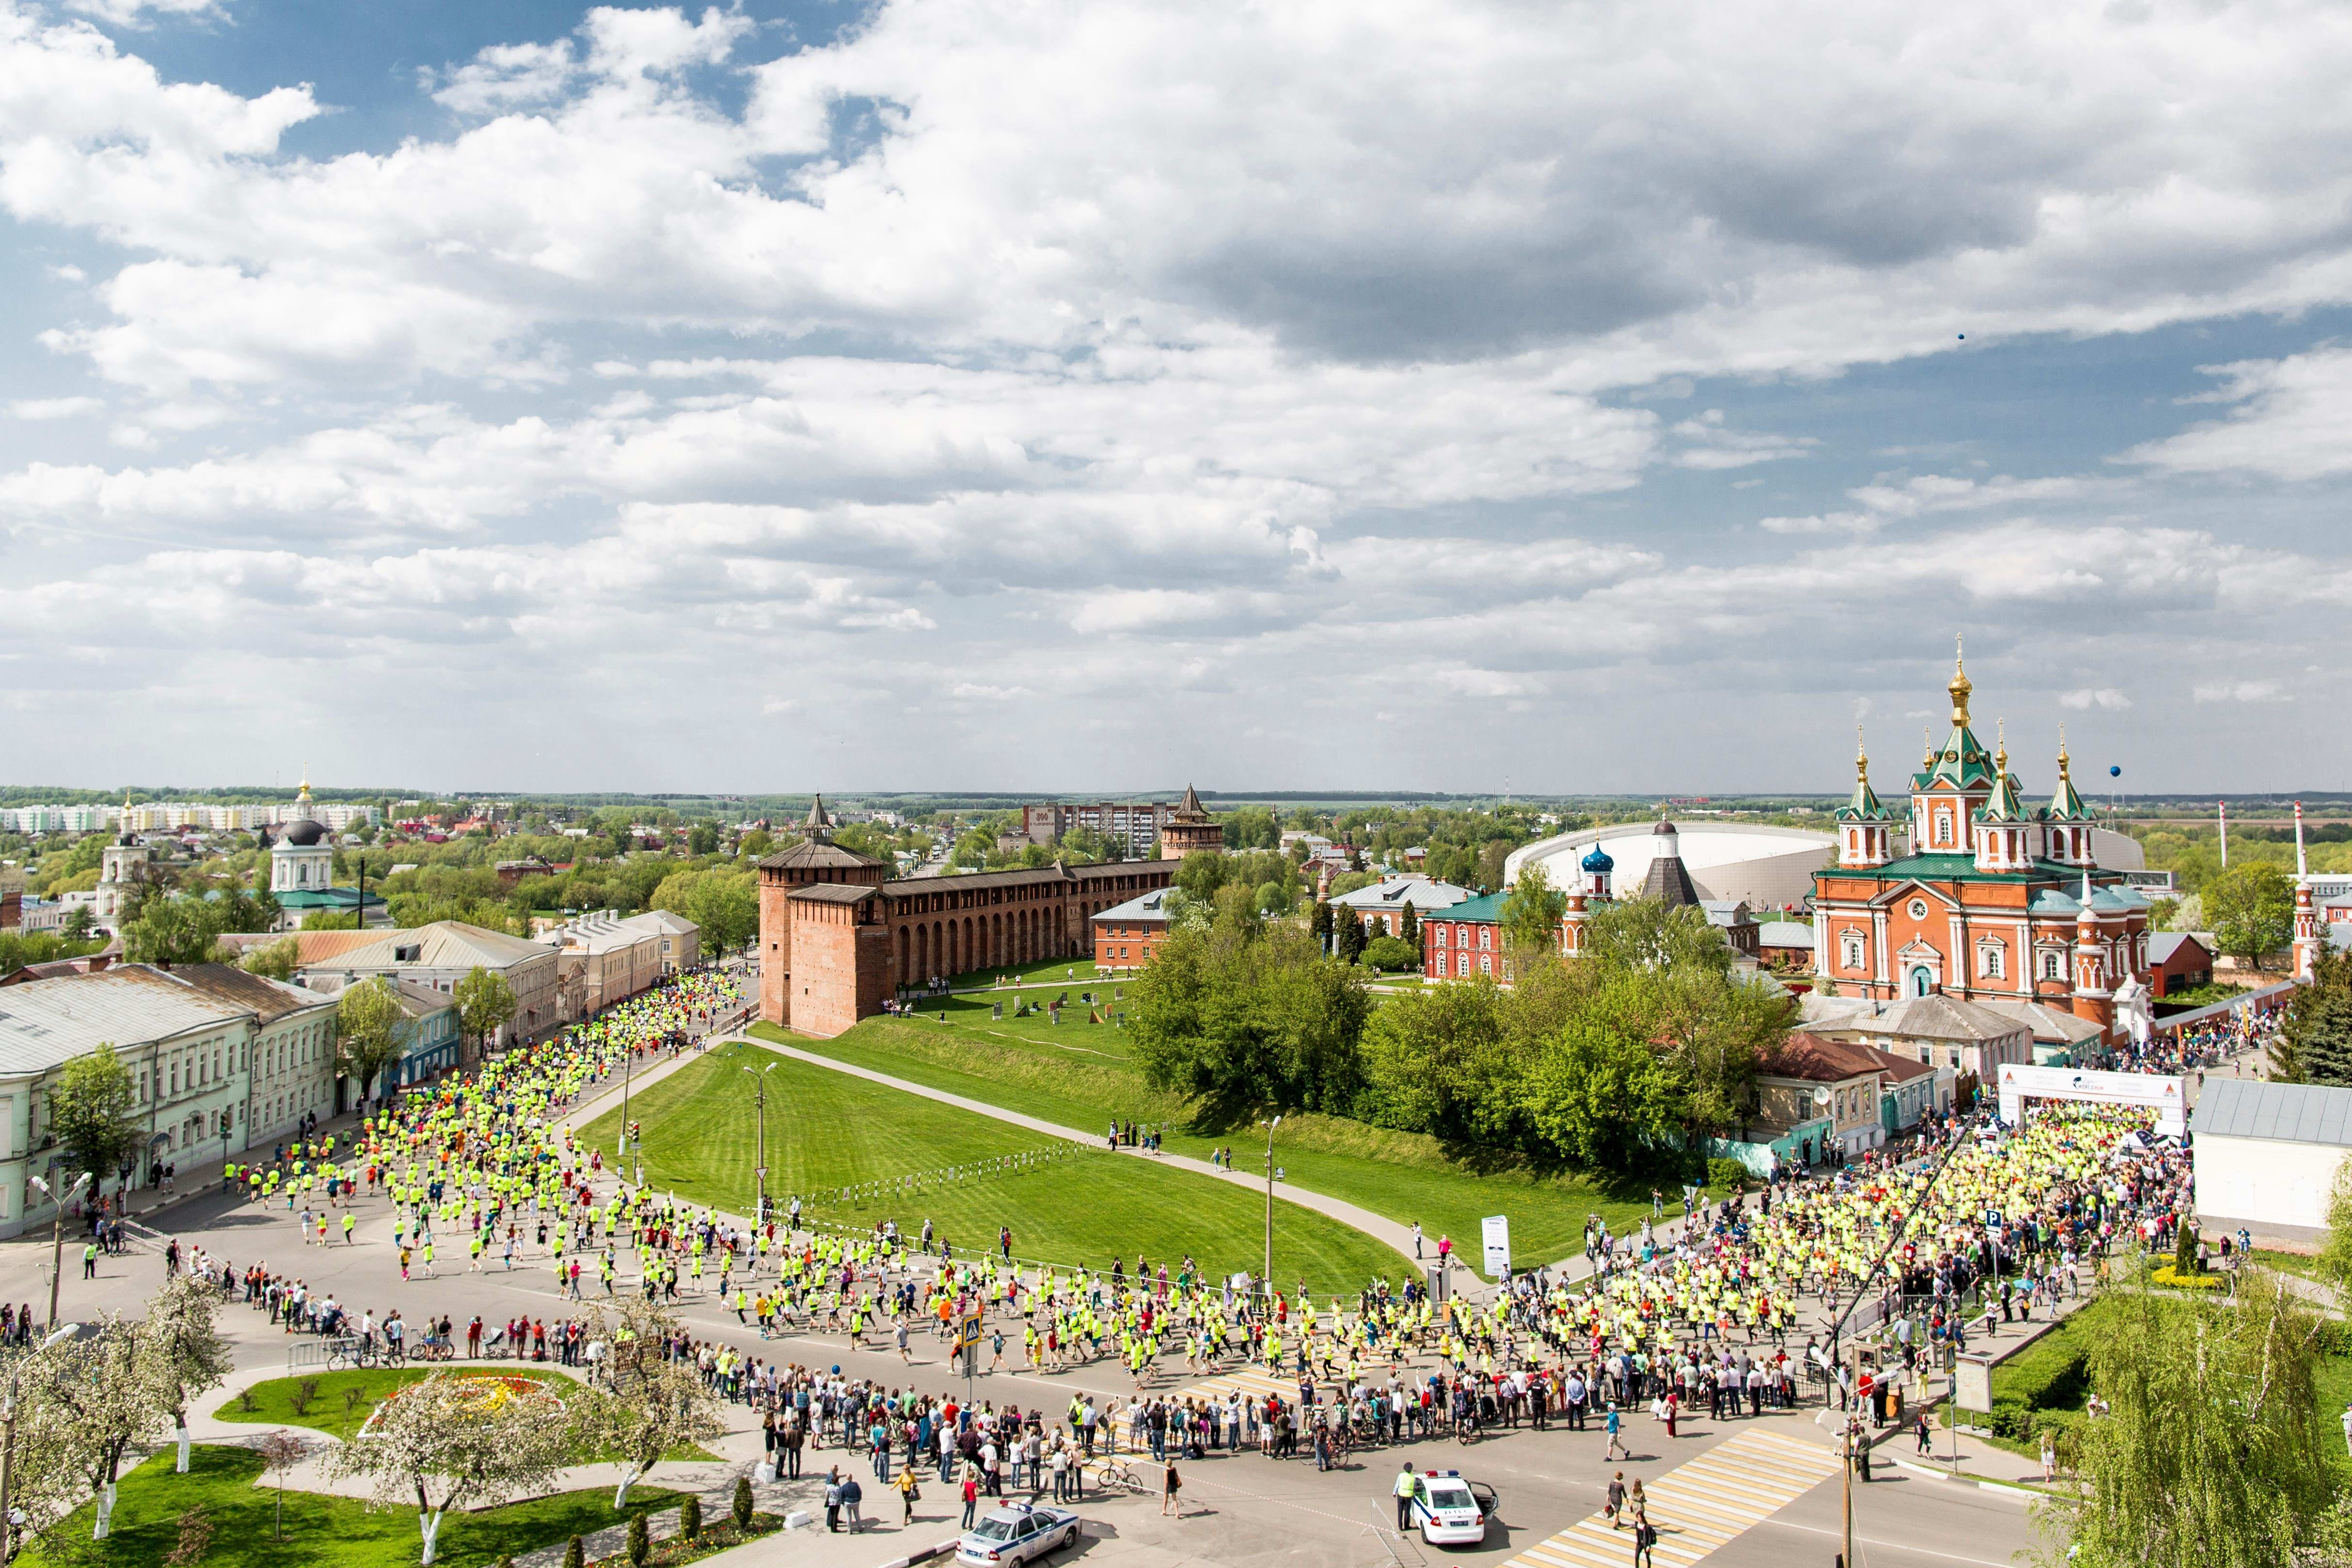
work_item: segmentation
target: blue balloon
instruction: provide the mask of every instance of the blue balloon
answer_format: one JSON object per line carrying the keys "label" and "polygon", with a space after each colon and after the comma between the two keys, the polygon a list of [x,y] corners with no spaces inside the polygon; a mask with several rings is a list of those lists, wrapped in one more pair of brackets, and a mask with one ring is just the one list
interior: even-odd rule
{"label": "blue balloon", "polygon": [[2111,777],[2119,777],[2121,772],[2120,766],[2111,766],[2109,771]]}

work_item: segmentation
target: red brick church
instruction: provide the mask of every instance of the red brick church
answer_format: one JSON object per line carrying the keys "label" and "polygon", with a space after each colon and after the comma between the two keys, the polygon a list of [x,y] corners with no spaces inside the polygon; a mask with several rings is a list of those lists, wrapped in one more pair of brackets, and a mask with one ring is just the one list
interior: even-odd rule
{"label": "red brick church", "polygon": [[931,980],[996,966],[1092,955],[1091,917],[1100,911],[1172,883],[1178,862],[1171,860],[1067,865],[957,876],[892,880],[887,863],[830,842],[832,823],[820,797],[813,802],[802,841],[761,860],[761,1014],[768,1022],[827,1038],[879,1011],[900,988],[923,988]]}
{"label": "red brick church", "polygon": [[2044,805],[2028,806],[2003,743],[1988,755],[1969,725],[1970,682],[1956,659],[1949,734],[1939,747],[1931,746],[1909,782],[1908,811],[1881,803],[1869,782],[1867,758],[1858,752],[1853,797],[1835,812],[1839,844],[1837,866],[1814,873],[1815,972],[1844,994],[1890,999],[1940,992],[1969,1000],[2030,1000],[2098,1021],[2116,1038],[2116,991],[2130,979],[2145,988],[2149,978],[2147,899],[2116,873],[2098,869],[2093,845],[2095,816],[2070,779],[2070,761],[2061,734],[2054,793]]}

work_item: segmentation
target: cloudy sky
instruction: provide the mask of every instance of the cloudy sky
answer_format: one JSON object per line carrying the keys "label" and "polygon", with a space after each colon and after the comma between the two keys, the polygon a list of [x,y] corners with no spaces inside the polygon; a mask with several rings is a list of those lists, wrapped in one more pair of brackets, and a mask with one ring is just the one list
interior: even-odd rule
{"label": "cloudy sky", "polygon": [[2333,0],[1984,0],[1967,5],[1441,3],[1130,4],[1124,0],[920,0],[591,10],[536,0],[0,0],[0,782],[291,781],[524,789],[1405,788],[1542,791],[1844,788],[1857,719],[1889,779],[1914,760],[1964,632],[1984,730],[2004,718],[2028,787],[2044,789],[2061,721],[2082,764],[2150,790],[2352,788],[2345,631],[2352,601],[2352,10]]}

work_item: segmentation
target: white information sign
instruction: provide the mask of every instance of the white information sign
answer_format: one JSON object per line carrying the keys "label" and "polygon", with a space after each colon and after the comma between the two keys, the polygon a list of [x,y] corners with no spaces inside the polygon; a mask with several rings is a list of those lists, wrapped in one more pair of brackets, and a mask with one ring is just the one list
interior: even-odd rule
{"label": "white information sign", "polygon": [[1482,1226],[1485,1270],[1490,1278],[1500,1279],[1510,1268],[1511,1256],[1507,1218],[1505,1215],[1483,1218]]}
{"label": "white information sign", "polygon": [[2184,1080],[2176,1076],[2003,1064],[1999,1070],[2000,1114],[2006,1124],[2018,1125],[2026,1099],[2061,1099],[2102,1103],[2149,1106],[2157,1111],[2156,1131],[2178,1136],[2185,1132]]}

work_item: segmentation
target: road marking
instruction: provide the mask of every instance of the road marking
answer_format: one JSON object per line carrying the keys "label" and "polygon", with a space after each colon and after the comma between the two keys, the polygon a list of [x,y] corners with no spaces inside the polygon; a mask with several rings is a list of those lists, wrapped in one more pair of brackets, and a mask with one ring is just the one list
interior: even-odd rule
{"label": "road marking", "polygon": [[[1854,1538],[1857,1543],[1953,1562],[1974,1564],[1980,1568],[2011,1568],[2007,1563],[1937,1552],[1923,1547],[1859,1535]],[[1775,1519],[1765,1521],[1776,1527],[1834,1537],[1843,1536],[1841,1531]]]}
{"label": "road marking", "polygon": [[[1840,1470],[1835,1455],[1805,1441],[1768,1430],[1751,1428],[1643,1485],[1650,1521],[1660,1535],[1654,1551],[1660,1562],[1684,1568],[1700,1562]],[[1511,1558],[1504,1568],[1621,1568],[1627,1552],[1625,1531],[1612,1528],[1605,1514],[1596,1513]]]}

